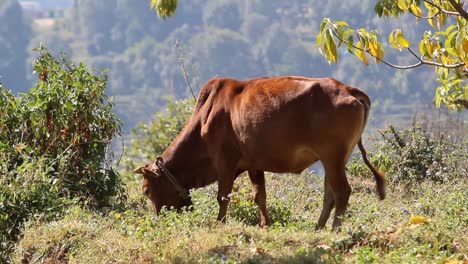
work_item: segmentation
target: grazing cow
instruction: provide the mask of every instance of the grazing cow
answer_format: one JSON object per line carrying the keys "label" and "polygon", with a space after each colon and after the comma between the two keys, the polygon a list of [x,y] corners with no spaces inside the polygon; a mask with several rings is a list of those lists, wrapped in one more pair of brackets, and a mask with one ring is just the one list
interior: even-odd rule
{"label": "grazing cow", "polygon": [[266,206],[266,196],[264,171],[279,173],[299,173],[319,160],[323,163],[325,174],[325,191],[322,211],[316,228],[323,228],[328,220],[331,210],[335,207],[333,227],[338,227],[345,212],[351,191],[345,173],[345,165],[356,144],[358,145],[365,163],[373,173],[376,181],[378,195],[384,200],[385,194],[385,176],[371,165],[367,158],[361,140],[361,135],[365,128],[370,108],[370,100],[365,93],[331,78],[312,78],[293,76],[241,80],[218,78],[208,81],[201,90],[194,111],[181,132],[156,161],[138,168],[133,172],[144,175],[142,190],[151,200],[156,213],[164,206],[178,208],[191,205],[189,189],[202,187],[218,181],[219,220],[224,222],[231,190],[236,177],[243,172],[247,171],[253,186],[254,199],[260,210],[261,226],[270,224]]}

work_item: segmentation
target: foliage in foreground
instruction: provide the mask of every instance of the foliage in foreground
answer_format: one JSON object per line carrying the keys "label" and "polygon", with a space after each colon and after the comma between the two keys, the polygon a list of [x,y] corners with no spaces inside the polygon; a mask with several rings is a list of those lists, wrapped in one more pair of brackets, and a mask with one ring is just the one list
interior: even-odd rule
{"label": "foliage in foreground", "polygon": [[[17,246],[14,255],[14,262],[52,262],[59,261],[75,263],[251,263],[338,263],[342,262],[373,263],[430,263],[448,261],[459,263],[467,259],[467,237],[468,215],[466,211],[468,188],[466,180],[462,179],[446,184],[427,182],[414,187],[411,193],[395,188],[384,201],[378,201],[372,192],[373,184],[372,180],[353,179],[351,183],[355,191],[351,197],[349,211],[341,231],[336,233],[330,230],[314,231],[314,227],[321,208],[322,192],[322,180],[312,175],[267,175],[268,202],[271,211],[287,209],[290,216],[274,223],[271,227],[262,229],[249,223],[254,219],[250,214],[241,214],[234,204],[230,210],[227,224],[221,224],[215,221],[217,209],[215,190],[212,186],[194,192],[195,210],[179,214],[170,211],[158,216],[153,214],[141,196],[133,196],[126,210],[103,215],[77,207],[71,207],[63,219],[51,222],[34,222],[24,231],[24,237]],[[237,193],[253,212],[256,207],[242,189],[250,189],[247,177],[242,177]],[[411,224],[410,217],[420,215],[428,219],[425,223]],[[288,205],[283,208],[278,203]]]}
{"label": "foliage in foreground", "polygon": [[36,86],[27,93],[17,96],[0,86],[0,230],[0,262],[6,261],[8,253],[15,241],[24,222],[31,218],[52,219],[58,217],[69,204],[78,202],[96,208],[101,208],[115,203],[114,198],[123,193],[120,179],[110,164],[108,148],[113,137],[120,132],[121,123],[112,111],[113,105],[104,93],[107,80],[106,75],[95,75],[90,73],[84,64],[74,65],[64,57],[59,61],[41,48],[40,54],[34,64],[34,69],[38,74],[39,79]]}

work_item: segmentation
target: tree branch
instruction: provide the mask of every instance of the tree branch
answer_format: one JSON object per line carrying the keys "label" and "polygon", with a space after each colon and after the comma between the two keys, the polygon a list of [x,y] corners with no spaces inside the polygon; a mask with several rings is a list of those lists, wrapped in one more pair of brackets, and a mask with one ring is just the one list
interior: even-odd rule
{"label": "tree branch", "polygon": [[[353,44],[351,46],[356,49],[364,52],[368,54],[373,58],[386,65],[393,68],[406,70],[407,69],[412,69],[424,64],[427,65],[440,67],[447,68],[451,69],[458,68],[465,66],[465,63],[463,62],[457,64],[453,64],[445,65],[445,64],[432,61],[425,60],[419,57],[411,48],[407,48],[407,49],[419,62],[416,63],[411,65],[407,65],[403,66],[394,64],[386,61],[380,57],[376,56],[369,52],[369,49],[366,49],[358,47]],[[346,43],[346,41],[339,37],[333,29],[332,28],[333,35],[338,39],[344,43]],[[358,34],[358,38],[360,37]]]}
{"label": "tree branch", "polygon": [[451,69],[458,68],[465,66],[465,64],[466,63],[462,62],[455,64],[451,64],[447,65],[443,63],[440,63],[432,61],[424,60],[421,56],[421,58],[417,56],[417,55],[411,48],[407,48],[408,51],[414,56],[423,64],[440,67],[447,68]]}
{"label": "tree branch", "polygon": [[452,102],[455,104],[460,105],[467,109],[468,109],[468,101],[463,99],[457,99]]}
{"label": "tree branch", "polygon": [[[450,11],[443,9],[439,6],[430,1],[426,0],[423,1],[426,3],[427,3],[432,6],[438,9],[440,13],[441,12],[449,15],[462,16],[460,12],[456,12]],[[451,2],[453,1],[454,3],[454,0],[448,0]],[[454,8],[456,9],[455,6]]]}
{"label": "tree branch", "polygon": [[[368,49],[359,48],[353,44],[352,43],[352,47],[358,50],[365,52],[375,59],[384,64],[390,67],[398,69],[410,69],[415,68],[421,65],[422,65],[422,62],[421,61],[412,65],[407,65],[403,66],[394,64],[386,61],[385,60],[370,53]],[[345,43],[347,41],[345,41],[338,36],[334,30],[332,30],[334,36],[340,40]]]}
{"label": "tree branch", "polygon": [[468,20],[468,15],[467,11],[465,11],[462,7],[461,3],[456,3],[456,1],[454,0],[448,0],[453,7],[458,11],[459,15],[460,15],[466,20]]}
{"label": "tree branch", "polygon": [[438,17],[441,13],[440,11],[436,11],[438,12],[436,13],[432,16],[419,16],[413,13],[412,14],[416,17],[420,19],[426,19],[424,20],[434,19]]}

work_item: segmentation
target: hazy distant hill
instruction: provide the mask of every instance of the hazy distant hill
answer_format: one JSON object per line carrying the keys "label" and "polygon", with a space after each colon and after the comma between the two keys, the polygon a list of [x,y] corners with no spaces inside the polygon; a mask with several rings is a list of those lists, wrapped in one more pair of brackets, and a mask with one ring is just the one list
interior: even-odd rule
{"label": "hazy distant hill", "polygon": [[74,0],[19,0],[20,3],[38,3],[40,8],[43,9],[64,9],[69,8],[71,7]]}
{"label": "hazy distant hill", "polygon": [[[30,0],[53,10],[63,10],[64,17],[52,16],[54,23],[50,26],[35,26],[33,35],[29,42],[29,51],[43,43],[56,56],[65,50],[75,62],[83,61],[92,69],[109,69],[108,93],[115,97],[118,113],[124,120],[126,129],[133,127],[140,121],[148,120],[155,111],[165,106],[165,97],[184,98],[191,95],[182,72],[179,57],[183,56],[186,69],[196,94],[200,86],[209,79],[218,76],[241,78],[280,75],[304,75],[316,77],[331,76],[366,91],[372,98],[374,116],[390,113],[400,120],[410,120],[411,113],[422,104],[431,104],[436,84],[433,68],[423,67],[408,71],[398,71],[382,65],[364,65],[344,50],[340,51],[340,64],[328,64],[320,53],[314,41],[323,17],[349,21],[351,27],[377,29],[385,38],[393,27],[405,27],[405,34],[411,41],[419,37],[423,29],[415,23],[414,17],[402,17],[397,20],[377,18],[373,10],[374,0],[329,1],[305,0],[286,1],[280,0],[250,0],[246,1],[230,0],[181,0],[175,16],[164,20],[158,18],[154,10],[150,10],[148,0]],[[398,64],[412,64],[411,58],[395,50],[385,55],[388,60]],[[34,54],[30,52],[30,57],[24,63],[30,67]],[[29,69],[26,77],[33,82],[35,78]],[[176,48],[176,43],[181,43],[181,50]],[[377,118],[378,123],[384,122],[382,118]]]}

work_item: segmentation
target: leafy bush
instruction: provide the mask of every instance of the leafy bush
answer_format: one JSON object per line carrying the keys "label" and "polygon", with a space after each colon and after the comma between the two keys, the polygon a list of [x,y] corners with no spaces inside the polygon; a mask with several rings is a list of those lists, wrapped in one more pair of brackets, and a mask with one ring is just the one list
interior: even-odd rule
{"label": "leafy bush", "polygon": [[1,112],[0,125],[2,129],[0,133],[0,150],[8,154],[8,170],[20,165],[29,157],[43,157],[50,160],[57,178],[61,184],[62,192],[68,196],[81,198],[99,206],[108,205],[109,199],[119,191],[120,186],[118,178],[108,162],[109,156],[108,148],[113,136],[120,133],[121,123],[112,111],[113,105],[104,93],[107,80],[106,74],[101,76],[90,74],[84,64],[74,65],[64,56],[60,62],[42,49],[39,57],[34,64],[34,69],[39,75],[38,83],[30,92],[17,97],[2,89],[0,94]]}
{"label": "leafy bush", "polygon": [[0,234],[0,260],[7,260],[9,250],[13,247],[16,237],[22,227],[23,222],[32,217],[36,219],[50,219],[59,215],[67,204],[72,203],[62,197],[57,179],[52,175],[53,169],[45,158],[37,159],[31,159],[22,163],[20,166],[12,170],[7,170],[3,167],[4,163],[3,154],[0,153],[2,162],[1,167],[2,176],[0,179],[0,229],[3,230]]}
{"label": "leafy bush", "polygon": [[17,96],[0,87],[0,209],[1,242],[2,259],[6,256],[10,243],[15,239],[24,221],[28,218],[59,215],[66,201],[74,200],[95,208],[109,206],[115,197],[124,198],[120,179],[112,167],[109,149],[112,138],[121,131],[121,122],[112,111],[113,105],[104,93],[107,80],[106,74],[92,75],[84,64],[74,65],[63,55],[60,61],[51,56],[44,48],[40,48],[38,57],[34,64],[34,68],[39,78],[37,85],[27,93]]}
{"label": "leafy bush", "polygon": [[[468,172],[468,168],[464,162],[468,156],[468,154],[462,143],[453,143],[441,134],[436,136],[422,128],[422,126],[414,122],[411,127],[398,131],[390,124],[386,130],[380,131],[383,140],[376,142],[376,150],[371,158],[371,162],[378,165],[379,168],[387,173],[387,177],[393,182],[420,182],[426,180],[444,182],[465,176]],[[362,176],[369,174],[362,161],[355,159],[347,165],[349,170],[352,175]]]}

